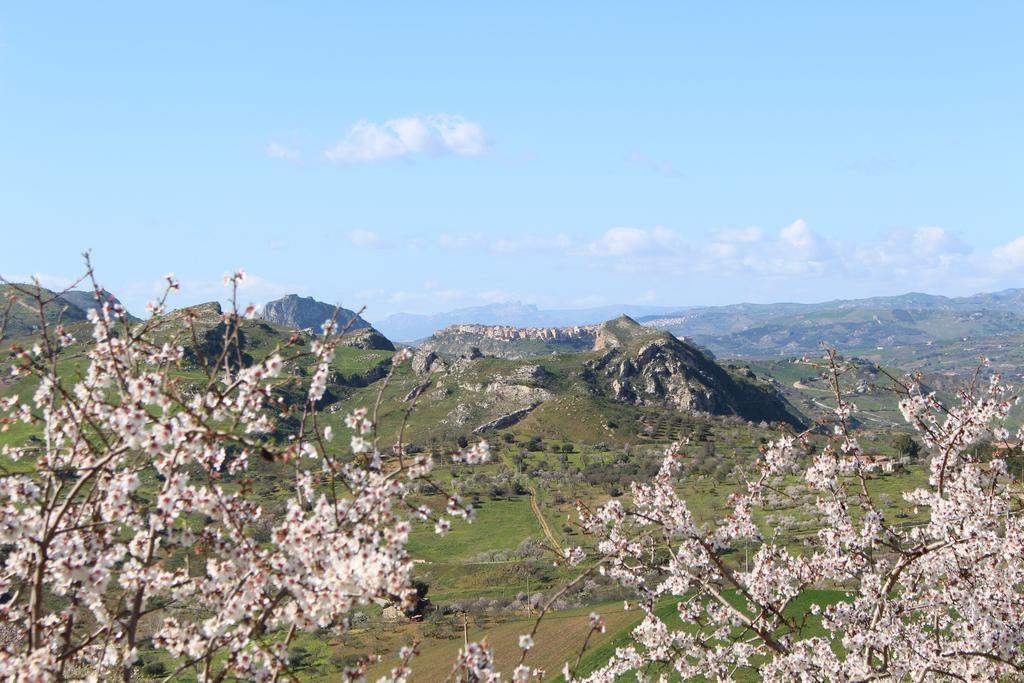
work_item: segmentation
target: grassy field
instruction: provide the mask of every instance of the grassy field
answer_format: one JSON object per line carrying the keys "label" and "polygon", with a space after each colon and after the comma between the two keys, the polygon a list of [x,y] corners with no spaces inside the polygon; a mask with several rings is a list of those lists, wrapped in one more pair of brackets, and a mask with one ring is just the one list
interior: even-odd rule
{"label": "grassy field", "polygon": [[[548,680],[558,674],[567,658],[575,658],[589,629],[589,612],[597,612],[603,616],[607,625],[607,633],[595,635],[588,648],[601,648],[638,623],[642,615],[639,611],[625,611],[621,602],[551,613],[544,618],[535,636],[535,646],[529,653],[525,662],[532,667],[544,669],[550,674]],[[444,680],[451,670],[452,663],[463,643],[463,636],[460,621],[455,619],[454,638],[451,631],[444,631],[444,638],[430,637],[430,626],[409,626],[402,635],[406,638],[421,637],[420,654],[413,662],[413,681],[420,683],[431,683]],[[535,620],[525,615],[512,620],[491,624],[470,619],[467,636],[471,642],[485,640],[495,653],[495,664],[507,677],[518,661],[521,651],[518,645],[519,636],[530,631]],[[372,668],[368,677],[371,681],[394,665],[386,660]],[[308,680],[322,680],[312,676]]]}
{"label": "grassy field", "polygon": [[410,535],[409,550],[414,557],[430,562],[450,562],[471,561],[475,555],[485,551],[514,549],[524,538],[542,538],[543,532],[531,509],[527,494],[499,501],[484,499],[477,505],[475,519],[470,523],[456,523],[448,534],[442,537],[436,534],[431,525],[416,525]]}

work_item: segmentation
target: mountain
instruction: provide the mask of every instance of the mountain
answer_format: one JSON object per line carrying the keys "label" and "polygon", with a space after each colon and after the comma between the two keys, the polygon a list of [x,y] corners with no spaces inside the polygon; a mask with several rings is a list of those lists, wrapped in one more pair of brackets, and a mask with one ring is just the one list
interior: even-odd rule
{"label": "mountain", "polygon": [[391,341],[353,311],[315,300],[311,297],[302,297],[291,293],[281,298],[262,305],[257,311],[256,318],[283,327],[298,329],[311,329],[315,333],[320,333],[324,322],[334,317],[337,310],[336,322],[341,330],[346,330],[342,340],[346,345],[365,349],[396,350]]}
{"label": "mountain", "polygon": [[506,302],[477,307],[466,308],[430,315],[401,313],[389,315],[374,324],[390,338],[409,342],[422,339],[437,331],[452,325],[473,324],[491,326],[506,326],[522,328],[566,327],[598,324],[621,313],[634,316],[665,314],[676,309],[669,307],[641,305],[614,305],[582,309],[540,310],[536,305],[517,302]]}
{"label": "mountain", "polygon": [[[643,327],[625,315],[594,327],[590,332],[590,348],[536,357],[500,358],[484,356],[474,349],[456,356],[420,347],[409,365],[398,369],[385,391],[381,415],[401,416],[414,397],[418,404],[408,429],[412,439],[444,440],[472,433],[484,434],[498,429],[562,439],[604,439],[614,442],[627,442],[644,437],[646,426],[679,416],[729,416],[745,421],[802,424],[804,420],[770,381],[759,379],[747,370],[731,371],[696,347],[665,332]],[[352,405],[373,400],[377,387],[366,387],[355,394]]]}
{"label": "mountain", "polygon": [[1024,289],[1012,289],[1001,292],[978,294],[965,297],[949,297],[912,293],[898,296],[824,302],[813,304],[743,304],[685,309],[668,315],[645,316],[639,320],[645,325],[688,337],[720,356],[758,358],[800,355],[817,352],[823,342],[850,353],[891,352],[900,349],[918,350],[951,347],[968,339],[1004,339],[1024,334]]}
{"label": "mountain", "polygon": [[770,386],[757,383],[752,375],[731,373],[698,348],[667,333],[651,334],[626,316],[601,326],[595,350],[605,350],[599,357],[585,363],[583,376],[608,390],[615,399],[641,406],[665,407],[685,412],[699,412],[717,415],[731,415],[754,421],[785,422],[798,426],[800,422],[795,413]]}
{"label": "mountain", "polygon": [[[30,284],[0,284],[0,306],[7,307],[7,295],[14,295],[15,299],[9,311],[6,332],[7,336],[18,336],[30,334],[39,329],[39,313],[32,299],[16,290],[36,292],[42,295],[46,303],[44,307],[44,316],[48,325],[56,323],[58,319],[67,324],[86,322],[89,309],[98,309],[100,304],[92,291],[74,290],[60,293]],[[120,303],[117,298],[108,292],[103,293],[107,300],[113,303]]]}
{"label": "mountain", "polygon": [[371,327],[371,325],[353,311],[315,300],[311,297],[301,297],[295,294],[288,294],[281,298],[264,304],[257,310],[256,318],[287,327],[299,329],[311,329],[315,332],[320,332],[324,322],[332,318],[337,310],[337,322],[340,327],[352,330]]}

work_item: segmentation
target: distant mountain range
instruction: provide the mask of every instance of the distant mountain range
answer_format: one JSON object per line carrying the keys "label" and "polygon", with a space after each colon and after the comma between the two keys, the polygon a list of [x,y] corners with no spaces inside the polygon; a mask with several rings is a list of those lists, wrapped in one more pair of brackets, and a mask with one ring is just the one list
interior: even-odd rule
{"label": "distant mountain range", "polygon": [[1024,289],[1011,289],[1000,292],[960,297],[948,297],[914,293],[897,296],[833,301],[811,304],[739,304],[726,306],[689,308],[666,314],[644,316],[638,320],[645,325],[688,337],[722,356],[761,358],[798,355],[817,351],[823,342],[849,352],[890,350],[894,347],[915,346],[929,347],[972,339],[1024,334]]}
{"label": "distant mountain range", "polygon": [[[532,304],[506,302],[430,315],[396,314],[384,318],[374,326],[353,311],[341,308],[337,320],[360,334],[359,343],[371,348],[390,348],[392,339],[422,345],[425,349],[457,355],[475,346],[488,355],[518,358],[579,351],[589,347],[591,330],[582,329],[625,314],[645,325],[687,339],[721,357],[743,359],[785,358],[818,352],[823,342],[847,353],[899,367],[941,372],[966,372],[981,354],[992,358],[998,368],[1018,374],[1024,365],[1024,288],[1000,291],[954,298],[920,293],[811,303],[738,304],[721,306],[672,307],[641,305],[620,305],[589,308],[543,310]],[[292,294],[260,306],[257,317],[280,326],[318,331],[325,320],[334,315],[335,305]],[[44,290],[53,301],[47,308],[47,320],[55,320],[61,309],[66,322],[83,321],[96,302],[90,292],[72,291],[60,295]],[[24,306],[16,306],[8,324],[8,334],[29,334],[38,324],[37,315]]]}
{"label": "distant mountain range", "polygon": [[380,320],[375,325],[379,330],[391,339],[407,342],[412,342],[423,339],[448,326],[460,324],[498,325],[524,328],[561,327],[597,324],[624,314],[633,317],[663,315],[679,309],[675,307],[640,305],[615,305],[578,309],[559,309],[541,310],[536,305],[517,302],[505,302],[476,307],[463,308],[448,312],[429,315],[404,313],[394,314]]}

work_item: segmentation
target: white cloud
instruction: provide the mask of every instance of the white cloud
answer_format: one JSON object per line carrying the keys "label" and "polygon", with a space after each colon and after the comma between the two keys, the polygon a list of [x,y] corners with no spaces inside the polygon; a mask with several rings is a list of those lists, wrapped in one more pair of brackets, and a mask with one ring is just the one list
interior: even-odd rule
{"label": "white cloud", "polygon": [[966,254],[971,252],[971,247],[954,234],[940,227],[929,226],[918,228],[913,231],[911,240],[912,250],[919,254],[931,257],[952,254]]}
{"label": "white cloud", "polygon": [[[502,238],[487,231],[439,234],[415,248],[408,242],[393,245],[402,249],[427,248],[469,251],[494,260],[494,268],[503,267],[502,258],[522,254],[556,255],[580,277],[626,275],[632,292],[647,292],[629,302],[679,302],[680,292],[701,292],[706,285],[722,296],[763,300],[793,298],[808,300],[893,293],[915,290],[946,294],[992,291],[1017,285],[1024,270],[1024,235],[980,252],[956,232],[937,226],[889,230],[875,237],[862,231],[848,238],[820,233],[802,218],[784,225],[766,228],[756,226],[730,227],[691,236],[664,226],[647,227],[619,226],[587,234],[510,233]],[[391,292],[377,299],[390,309],[396,305],[432,307],[431,301],[456,300],[463,304],[523,297],[499,291],[483,293],[450,289],[452,283],[429,283],[420,291]],[[563,306],[574,301],[555,296],[550,305]],[[375,240],[368,234],[359,238],[369,245]],[[694,302],[702,302],[703,295],[692,294]]]}
{"label": "white cloud", "polygon": [[646,254],[663,253],[667,250],[672,250],[680,245],[680,241],[672,230],[660,226],[649,229],[630,227],[615,227],[608,230],[596,240],[588,244],[585,249],[586,253],[596,256],[619,257],[632,257]]}
{"label": "white cloud", "polygon": [[1003,245],[997,247],[993,250],[992,255],[993,265],[998,268],[1006,270],[1019,268],[1024,265],[1024,236],[1021,236]]}
{"label": "white cloud", "polygon": [[813,251],[816,247],[818,240],[808,227],[805,221],[801,219],[798,219],[791,224],[781,229],[779,235],[782,243],[792,248],[801,252]]}
{"label": "white cloud", "polygon": [[901,229],[894,230],[878,243],[863,245],[850,249],[845,260],[850,272],[878,279],[913,279],[919,289],[935,285],[941,286],[950,279],[975,278],[991,264],[985,262],[990,260],[973,254],[970,246],[955,234],[941,227],[927,226],[911,230]]}
{"label": "white cloud", "polygon": [[699,251],[702,257],[694,260],[694,268],[712,273],[739,273],[789,277],[798,276],[821,275],[841,267],[836,258],[836,251],[830,243],[812,231],[801,218],[773,233],[768,233],[758,227],[722,230],[715,232]]}
{"label": "white cloud", "polygon": [[459,116],[442,113],[424,117],[414,116],[389,120],[379,124],[365,120],[357,122],[350,127],[344,139],[325,151],[325,156],[332,161],[347,164],[385,160],[421,154],[433,156],[448,154],[463,156],[480,156],[488,150],[488,143],[483,128],[477,123]]}
{"label": "white cloud", "polygon": [[367,230],[357,229],[349,232],[348,237],[349,241],[355,246],[381,249],[390,246],[388,242],[378,234]]}
{"label": "white cloud", "polygon": [[276,142],[272,142],[267,145],[266,152],[267,156],[271,158],[276,159],[294,162],[301,160],[301,153],[297,150],[285,144]]}

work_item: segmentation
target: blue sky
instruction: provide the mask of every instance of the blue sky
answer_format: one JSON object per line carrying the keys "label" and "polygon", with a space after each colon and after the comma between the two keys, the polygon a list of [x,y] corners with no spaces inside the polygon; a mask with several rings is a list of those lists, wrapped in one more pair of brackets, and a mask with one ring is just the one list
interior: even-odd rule
{"label": "blue sky", "polygon": [[91,248],[103,282],[139,313],[167,270],[186,283],[177,304],[220,298],[222,272],[241,266],[252,276],[243,296],[256,302],[294,291],[350,306],[367,305],[370,320],[397,311],[431,312],[492,301],[521,300],[551,308],[627,302],[678,305],[848,297],[918,290],[955,295],[1024,284],[1024,52],[1022,3],[462,3],[182,3],[7,3],[0,8],[0,273],[14,277],[36,273],[53,285],[77,272],[80,251]]}

